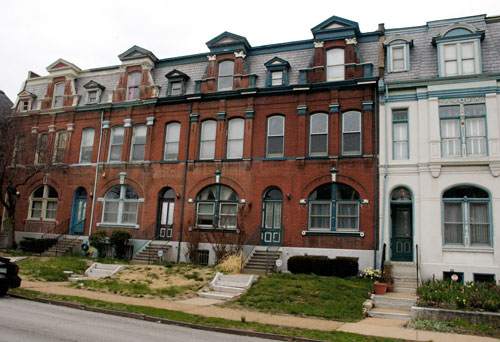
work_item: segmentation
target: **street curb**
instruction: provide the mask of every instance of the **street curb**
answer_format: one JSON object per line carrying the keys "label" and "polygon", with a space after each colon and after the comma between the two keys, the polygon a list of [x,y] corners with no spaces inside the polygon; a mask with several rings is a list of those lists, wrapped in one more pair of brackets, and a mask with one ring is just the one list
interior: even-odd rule
{"label": "street curb", "polygon": [[229,328],[216,327],[179,321],[156,317],[143,314],[100,308],[81,304],[43,298],[36,297],[32,298],[21,295],[9,293],[10,297],[60,306],[87,311],[112,315],[146,321],[172,325],[207,331],[223,333],[244,336],[264,338],[282,341],[309,342],[328,342],[323,340],[312,339],[269,333],[244,330]]}

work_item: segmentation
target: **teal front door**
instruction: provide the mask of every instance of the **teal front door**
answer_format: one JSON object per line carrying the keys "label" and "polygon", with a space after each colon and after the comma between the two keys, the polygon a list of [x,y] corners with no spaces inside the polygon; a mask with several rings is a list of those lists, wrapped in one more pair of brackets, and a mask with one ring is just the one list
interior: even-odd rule
{"label": "teal front door", "polygon": [[86,210],[87,195],[85,189],[81,188],[75,191],[72,211],[70,233],[72,235],[78,235],[83,234],[84,230]]}
{"label": "teal front door", "polygon": [[392,230],[391,245],[391,260],[396,261],[413,261],[413,242],[412,219],[412,205],[391,205]]}
{"label": "teal front door", "polygon": [[263,203],[263,215],[261,235],[261,245],[272,246],[280,246],[282,242],[282,197],[281,192],[277,189],[272,189],[266,193]]}

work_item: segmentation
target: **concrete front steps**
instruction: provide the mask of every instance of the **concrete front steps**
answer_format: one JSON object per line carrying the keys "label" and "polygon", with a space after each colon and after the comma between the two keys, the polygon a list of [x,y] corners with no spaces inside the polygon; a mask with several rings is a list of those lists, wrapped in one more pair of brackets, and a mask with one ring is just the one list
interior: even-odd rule
{"label": "concrete front steps", "polygon": [[281,257],[281,251],[275,251],[255,250],[251,256],[249,260],[245,265],[242,272],[248,274],[265,275],[269,273],[274,269],[276,260]]}
{"label": "concrete front steps", "polygon": [[[131,264],[155,264],[165,260],[167,251],[171,248],[167,241],[153,241],[139,253],[131,260]],[[158,256],[158,251],[163,251],[163,256],[161,257]]]}
{"label": "concrete front steps", "polygon": [[85,272],[85,276],[89,278],[98,279],[109,277],[110,277],[124,269],[127,266],[123,265],[115,264],[111,264],[93,263]]}
{"label": "concrete front steps", "polygon": [[417,283],[417,274],[416,267],[415,263],[411,262],[395,262],[391,262],[392,268],[393,277],[394,293],[403,293],[415,295],[418,284]]}
{"label": "concrete front steps", "polygon": [[250,274],[238,274],[226,275],[218,272],[210,284],[210,291],[202,291],[198,293],[200,297],[212,299],[223,300],[229,300],[235,297],[239,296],[251,286],[256,280],[257,276]]}
{"label": "concrete front steps", "polygon": [[370,317],[395,319],[407,321],[411,319],[411,307],[416,305],[416,296],[408,294],[394,293],[388,293],[385,295],[372,295],[371,299],[373,300],[374,306],[368,313]]}
{"label": "concrete front steps", "polygon": [[59,239],[57,243],[51,247],[46,251],[42,253],[42,256],[51,257],[64,255],[68,253],[78,246],[81,245],[82,241],[77,237],[68,237],[66,236],[60,239]]}

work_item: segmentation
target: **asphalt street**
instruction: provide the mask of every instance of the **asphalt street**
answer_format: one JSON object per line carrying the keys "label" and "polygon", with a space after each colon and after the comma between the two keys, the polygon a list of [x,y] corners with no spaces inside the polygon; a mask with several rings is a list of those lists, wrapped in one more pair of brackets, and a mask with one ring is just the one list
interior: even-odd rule
{"label": "asphalt street", "polygon": [[206,341],[229,342],[235,341],[242,342],[262,342],[270,340],[206,331],[144,321],[128,318],[91,312],[8,297],[0,298],[0,342],[33,341],[80,341],[84,342],[95,341],[140,341],[185,342]]}

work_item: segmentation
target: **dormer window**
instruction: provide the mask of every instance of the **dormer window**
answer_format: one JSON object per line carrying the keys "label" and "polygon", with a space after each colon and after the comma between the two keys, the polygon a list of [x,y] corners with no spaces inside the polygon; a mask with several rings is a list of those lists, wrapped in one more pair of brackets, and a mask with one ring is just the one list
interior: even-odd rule
{"label": "dormer window", "polygon": [[100,98],[102,93],[105,87],[96,82],[92,80],[83,85],[83,86],[87,91],[85,104],[97,104],[100,102]]}
{"label": "dormer window", "polygon": [[88,96],[88,104],[93,104],[97,103],[97,90],[92,90],[94,91],[89,91]]}
{"label": "dormer window", "polygon": [[64,93],[65,83],[57,83],[55,86],[53,108],[62,108],[63,106],[63,99]]}
{"label": "dormer window", "polygon": [[271,85],[274,86],[278,86],[283,85],[283,71],[275,71],[271,73],[272,79]]}
{"label": "dormer window", "polygon": [[21,107],[22,105],[22,111],[28,111],[29,109],[29,101],[25,100],[27,101],[22,101]]}
{"label": "dormer window", "polygon": [[438,64],[439,76],[445,77],[450,76],[471,75],[481,73],[480,47],[480,42],[484,37],[484,31],[481,31],[469,24],[463,24],[459,23],[446,28],[437,36],[433,38],[433,44],[437,45],[438,59]]}
{"label": "dormer window", "polygon": [[186,81],[190,78],[188,75],[178,70],[174,69],[164,76],[168,79],[167,96],[177,96],[185,94],[186,85]]}
{"label": "dormer window", "polygon": [[344,49],[334,48],[336,49],[331,49],[327,51],[327,59],[326,57],[327,63],[327,81],[331,81],[344,80],[345,78],[344,55]]}
{"label": "dormer window", "polygon": [[220,91],[228,90],[232,90],[233,88],[233,81],[234,63],[233,61],[227,60],[228,61],[223,61],[219,63],[218,74],[218,85],[217,89]]}
{"label": "dormer window", "polygon": [[141,77],[141,73],[139,72],[133,72],[128,75],[127,90],[127,100],[134,100],[139,99],[139,88]]}
{"label": "dormer window", "polygon": [[387,72],[404,72],[410,70],[410,47],[413,46],[413,41],[411,37],[403,36],[394,36],[389,38],[384,41],[384,45],[386,45],[387,59]]}
{"label": "dormer window", "polygon": [[182,86],[180,81],[174,81],[176,82],[172,82],[170,90],[170,95],[174,95],[173,96],[177,95],[181,95],[182,93]]}
{"label": "dormer window", "polygon": [[288,62],[278,57],[274,57],[274,58],[264,64],[268,70],[266,80],[266,87],[277,86],[284,86],[288,85],[288,69],[290,66]]}

